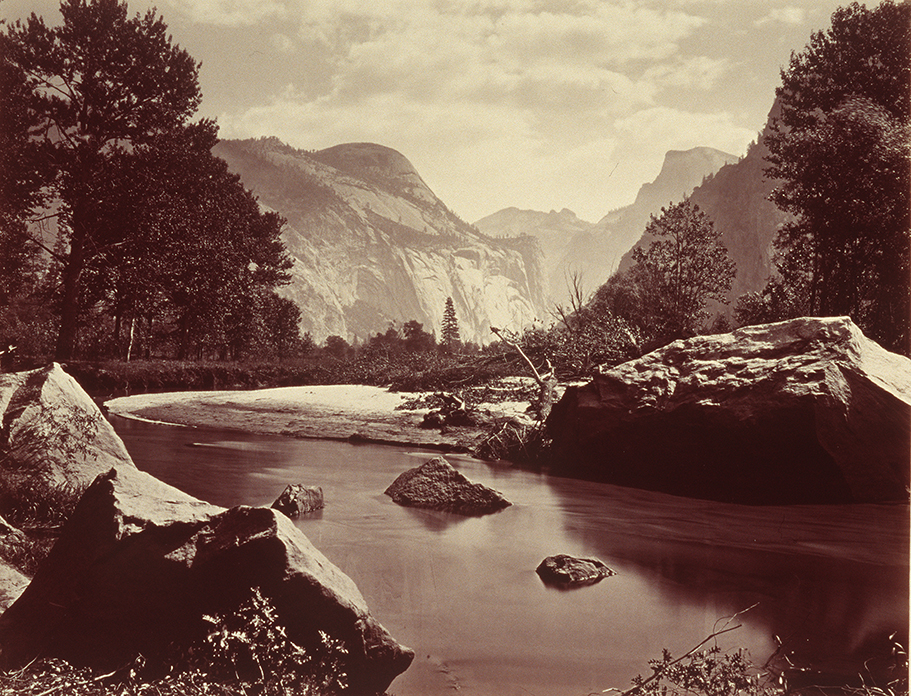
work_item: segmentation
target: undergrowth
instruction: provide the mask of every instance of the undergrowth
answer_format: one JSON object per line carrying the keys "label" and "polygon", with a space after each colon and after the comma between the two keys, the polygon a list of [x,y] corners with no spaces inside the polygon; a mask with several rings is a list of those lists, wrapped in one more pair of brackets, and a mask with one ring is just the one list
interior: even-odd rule
{"label": "undergrowth", "polygon": [[119,670],[105,674],[96,674],[91,669],[75,666],[56,658],[40,659],[18,670],[0,673],[0,696],[191,696],[331,696],[344,690],[348,682],[343,668],[347,651],[341,643],[320,632],[320,647],[306,651],[289,639],[270,600],[254,589],[250,597],[230,614],[204,617],[208,629],[204,636],[188,645],[175,647],[162,676],[151,677],[141,656]]}

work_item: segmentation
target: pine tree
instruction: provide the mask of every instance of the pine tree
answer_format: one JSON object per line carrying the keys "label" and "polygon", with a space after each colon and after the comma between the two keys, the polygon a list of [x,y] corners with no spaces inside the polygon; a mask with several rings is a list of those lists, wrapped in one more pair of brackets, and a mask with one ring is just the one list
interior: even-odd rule
{"label": "pine tree", "polygon": [[441,344],[446,350],[453,351],[457,349],[461,344],[458,323],[452,298],[447,296],[442,323]]}

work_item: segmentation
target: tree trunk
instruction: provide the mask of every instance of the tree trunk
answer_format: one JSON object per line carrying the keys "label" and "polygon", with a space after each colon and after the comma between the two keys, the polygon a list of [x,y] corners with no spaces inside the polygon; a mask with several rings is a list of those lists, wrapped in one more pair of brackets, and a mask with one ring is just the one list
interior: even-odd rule
{"label": "tree trunk", "polygon": [[85,262],[85,234],[74,224],[73,236],[70,242],[70,253],[63,274],[63,295],[61,309],[61,321],[55,351],[55,360],[60,362],[74,358],[78,335],[78,324],[80,305],[79,299],[80,281]]}
{"label": "tree trunk", "polygon": [[131,359],[131,355],[134,343],[135,331],[135,327],[136,321],[135,317],[130,317],[130,323],[128,343],[126,351],[126,362],[129,363]]}

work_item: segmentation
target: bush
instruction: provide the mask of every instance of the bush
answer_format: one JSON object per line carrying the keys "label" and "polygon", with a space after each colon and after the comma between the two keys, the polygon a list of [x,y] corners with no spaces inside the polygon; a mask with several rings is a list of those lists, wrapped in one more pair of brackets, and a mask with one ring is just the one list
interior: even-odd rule
{"label": "bush", "polygon": [[186,646],[176,647],[164,676],[150,677],[141,657],[118,671],[105,675],[96,675],[89,669],[76,667],[57,658],[42,658],[21,669],[0,674],[0,696],[42,696],[47,694],[83,696],[284,696],[291,694],[302,696],[327,696],[341,692],[347,684],[343,667],[345,650],[340,643],[321,633],[319,647],[308,652],[289,640],[270,601],[255,588],[249,598],[230,614],[204,618],[209,628],[203,637]]}

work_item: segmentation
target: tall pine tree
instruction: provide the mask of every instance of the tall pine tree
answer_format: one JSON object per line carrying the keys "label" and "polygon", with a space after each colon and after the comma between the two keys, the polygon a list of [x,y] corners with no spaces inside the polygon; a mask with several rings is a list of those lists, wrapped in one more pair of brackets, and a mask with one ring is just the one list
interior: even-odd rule
{"label": "tall pine tree", "polygon": [[441,344],[446,350],[453,351],[457,350],[461,343],[459,329],[453,301],[451,297],[447,297],[444,312],[442,323],[441,338]]}
{"label": "tall pine tree", "polygon": [[164,21],[153,11],[130,18],[126,3],[115,0],[63,0],[60,9],[63,19],[61,26],[48,26],[38,15],[10,26],[1,38],[5,59],[25,76],[30,106],[39,122],[31,132],[48,150],[58,173],[54,188],[62,209],[58,224],[66,244],[62,283],[61,320],[56,349],[57,360],[70,359],[74,354],[82,305],[83,277],[88,262],[100,251],[95,241],[100,232],[97,212],[109,190],[104,175],[115,153],[149,141],[152,137],[183,125],[196,110],[201,99],[198,83],[198,65],[187,52],[172,43]]}

